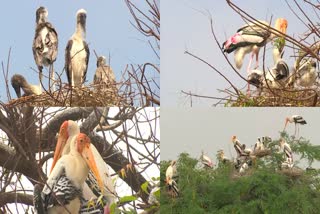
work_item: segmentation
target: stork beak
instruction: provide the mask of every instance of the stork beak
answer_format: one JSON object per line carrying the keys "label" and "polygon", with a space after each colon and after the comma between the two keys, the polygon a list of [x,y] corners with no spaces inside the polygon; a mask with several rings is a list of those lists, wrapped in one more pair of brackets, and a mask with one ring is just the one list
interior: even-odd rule
{"label": "stork beak", "polygon": [[67,139],[64,137],[66,136],[61,133],[59,133],[59,135],[57,143],[54,154],[54,159],[51,167],[50,172],[51,173],[55,165],[61,156],[63,150],[66,144]]}
{"label": "stork beak", "polygon": [[16,93],[18,98],[22,97],[21,96],[21,91],[20,87],[14,87],[14,89]]}
{"label": "stork beak", "polygon": [[288,123],[288,120],[286,120],[285,125],[283,130],[284,132]]}
{"label": "stork beak", "polygon": [[102,193],[104,192],[104,186],[96,164],[94,157],[89,144],[89,146],[85,146],[83,149],[82,155],[84,158],[86,162],[96,178],[98,182],[98,184],[100,188]]}

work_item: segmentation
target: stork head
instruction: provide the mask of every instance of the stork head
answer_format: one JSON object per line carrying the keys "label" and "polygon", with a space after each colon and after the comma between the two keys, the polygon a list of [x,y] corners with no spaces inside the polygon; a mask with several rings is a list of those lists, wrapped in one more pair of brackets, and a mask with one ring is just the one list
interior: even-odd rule
{"label": "stork head", "polygon": [[50,172],[50,174],[55,165],[61,156],[65,146],[66,146],[67,141],[71,135],[72,136],[76,135],[81,132],[80,131],[79,127],[76,122],[75,122],[71,120],[66,120],[68,121],[64,121],[60,127],[58,139],[54,154],[54,158]]}
{"label": "stork head", "polygon": [[74,142],[73,142],[76,149],[81,155],[94,175],[97,180],[97,181],[102,193],[104,192],[104,185],[101,178],[97,165],[95,161],[94,156],[91,150],[91,141],[89,137],[85,134],[83,133],[79,133],[76,138]]}
{"label": "stork head", "polygon": [[170,165],[173,166],[177,163],[176,162],[175,160],[172,160]]}
{"label": "stork head", "polygon": [[231,139],[231,142],[234,143],[237,139],[237,138],[234,134]]}
{"label": "stork head", "polygon": [[287,20],[283,18],[278,18],[275,23],[275,29],[281,32],[281,33],[286,34],[286,32],[288,24]]}
{"label": "stork head", "polygon": [[98,56],[97,63],[97,67],[103,66],[106,65],[106,58],[104,56],[100,56],[99,58]]}
{"label": "stork head", "polygon": [[48,12],[46,8],[41,6],[41,7],[38,8],[36,12],[36,24],[38,24],[43,23],[47,21]]}
{"label": "stork head", "polygon": [[21,87],[25,87],[23,86],[27,85],[27,81],[26,80],[23,76],[19,74],[16,74],[12,76],[11,80],[11,84],[14,89],[16,93],[18,98],[22,97],[21,96]]}
{"label": "stork head", "polygon": [[86,10],[82,9],[81,9],[77,11],[77,24],[81,24],[79,25],[84,29],[82,30],[86,31],[86,22],[87,14]]}

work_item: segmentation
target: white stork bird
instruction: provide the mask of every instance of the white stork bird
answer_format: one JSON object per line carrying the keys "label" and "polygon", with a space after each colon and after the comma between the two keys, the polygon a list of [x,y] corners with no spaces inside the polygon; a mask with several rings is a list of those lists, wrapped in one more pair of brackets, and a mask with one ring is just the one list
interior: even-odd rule
{"label": "white stork bird", "polygon": [[[298,125],[300,124],[303,125],[307,124],[306,120],[301,116],[297,115],[294,115],[290,117],[286,117],[285,121],[285,125],[284,130],[286,129],[288,123],[294,123],[295,125],[295,136],[296,134],[298,128],[298,130],[298,135],[299,133],[299,127]],[[298,127],[297,129],[297,125]]]}
{"label": "white stork bird", "polygon": [[280,141],[280,148],[281,152],[284,152],[286,158],[284,162],[280,165],[283,167],[285,167],[292,168],[293,166],[293,157],[291,148],[289,144],[282,138]]}
{"label": "white stork bird", "polygon": [[266,148],[267,143],[271,142],[272,141],[271,137],[266,136],[264,137],[258,138],[257,141],[254,146],[254,152],[265,150]]}
{"label": "white stork bird", "polygon": [[[231,37],[223,43],[223,51],[227,53],[231,53],[231,52],[235,51],[235,56],[234,58],[237,69],[241,69],[245,55],[251,53],[250,60],[247,69],[248,75],[249,73],[253,57],[256,56],[256,64],[255,68],[259,67],[258,66],[258,57],[260,48],[266,45],[270,41],[276,37],[276,31],[272,30],[267,22],[264,21],[254,22],[244,26],[237,30],[237,33]],[[275,23],[275,27],[274,28],[284,34],[286,33],[287,25],[288,25],[287,20],[282,18],[278,18]],[[249,84],[248,86],[248,92],[250,89]],[[266,26],[259,27],[263,24]]]}
{"label": "white stork bird", "polygon": [[[73,120],[69,120],[64,122],[60,127],[59,135],[56,147],[54,154],[54,159],[52,164],[51,171],[53,170],[58,160],[65,155],[70,153],[71,149],[71,139],[75,136],[80,133],[79,127],[76,122],[72,121]],[[91,150],[95,158],[98,170],[101,176],[103,182],[104,188],[103,194],[106,198],[108,200],[108,204],[112,204],[116,199],[114,185],[109,173],[109,170],[107,165],[96,148],[92,143],[91,146]],[[92,172],[90,172],[83,189],[83,193],[84,199],[89,200],[99,197],[101,193],[98,188],[98,182]]]}
{"label": "white stork bird", "polygon": [[29,84],[23,76],[19,74],[16,74],[12,76],[11,80],[11,84],[14,89],[16,93],[18,98],[22,97],[21,96],[21,88],[24,92],[24,94],[23,96],[35,95],[39,95],[42,93],[42,89],[41,86],[37,85],[33,85]]}
{"label": "white stork bird", "polygon": [[91,150],[91,144],[90,139],[86,134],[80,133],[71,139],[70,146],[70,153],[65,155],[59,159],[49,177],[45,186],[42,191],[42,199],[44,210],[52,214],[75,213],[79,213],[81,205],[82,189],[89,172],[89,168],[93,172],[98,182],[101,191],[103,191],[103,183],[98,170],[93,153]]}
{"label": "white stork bird", "polygon": [[297,61],[295,64],[296,71],[293,76],[293,77],[295,80],[296,85],[302,87],[310,87],[315,85],[318,74],[316,70],[316,63],[314,60],[308,59],[310,60],[303,59],[300,64],[301,65],[297,65]]}
{"label": "white stork bird", "polygon": [[234,145],[234,147],[236,151],[237,155],[237,159],[243,156],[248,156],[243,150],[243,146],[237,138],[236,136],[232,136],[232,142]]}
{"label": "white stork bird", "polygon": [[116,93],[117,92],[115,76],[113,71],[111,67],[106,64],[106,59],[104,56],[100,56],[97,60],[97,68],[94,77],[94,84],[98,86],[96,87],[100,90],[101,89],[114,89],[112,90]]}
{"label": "white stork bird", "polygon": [[202,152],[200,159],[202,163],[205,167],[212,168],[213,168],[214,165],[212,161],[209,157],[205,155],[203,151]]}
{"label": "white stork bird", "polygon": [[229,163],[231,161],[226,157],[225,156],[224,152],[221,148],[221,150],[218,150],[217,155],[217,159],[218,157],[219,162],[221,162],[225,164],[225,163]]}
{"label": "white stork bird", "polygon": [[166,184],[168,185],[169,189],[170,192],[171,190],[174,196],[178,196],[179,194],[179,189],[178,189],[176,181],[173,179],[176,179],[178,176],[176,166],[176,161],[173,160],[169,166],[168,167],[166,171]]}
{"label": "white stork bird", "polygon": [[77,13],[77,18],[76,31],[68,42],[65,53],[65,67],[68,79],[69,85],[71,87],[78,86],[76,87],[81,87],[84,82],[85,82],[88,65],[90,52],[88,45],[85,40],[86,34],[86,20],[87,14],[84,9],[80,9]]}
{"label": "white stork bird", "polygon": [[[52,86],[52,90],[55,90],[54,83],[55,80],[53,66],[53,62],[56,61],[58,50],[58,35],[54,27],[47,20],[48,13],[47,9],[43,7],[39,7],[36,12],[36,26],[32,49],[33,51],[34,59],[39,69],[40,81],[42,81],[42,72],[43,66],[50,66],[50,78],[53,82]],[[51,85],[49,80],[50,88],[51,91]]]}

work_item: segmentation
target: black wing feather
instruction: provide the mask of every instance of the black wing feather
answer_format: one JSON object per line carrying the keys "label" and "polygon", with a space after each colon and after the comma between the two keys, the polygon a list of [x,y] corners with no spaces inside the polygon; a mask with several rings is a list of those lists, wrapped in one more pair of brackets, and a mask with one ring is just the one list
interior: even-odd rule
{"label": "black wing feather", "polygon": [[66,45],[65,56],[65,69],[67,76],[70,87],[71,85],[71,75],[70,73],[72,69],[71,66],[71,49],[73,44],[73,40],[69,40],[67,46]]}

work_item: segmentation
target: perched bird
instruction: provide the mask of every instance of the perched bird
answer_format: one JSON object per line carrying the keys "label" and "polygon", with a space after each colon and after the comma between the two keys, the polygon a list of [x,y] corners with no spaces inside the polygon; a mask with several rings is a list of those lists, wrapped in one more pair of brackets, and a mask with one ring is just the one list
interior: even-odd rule
{"label": "perched bird", "polygon": [[[47,21],[48,12],[46,8],[42,7],[39,7],[36,12],[36,26],[32,49],[33,51],[34,59],[38,67],[40,77],[40,81],[42,81],[42,74],[43,66],[50,66],[50,79],[54,82],[55,80],[53,68],[53,64],[56,60],[58,51],[58,35],[55,29],[50,22]],[[54,91],[54,84],[53,82],[52,87]],[[51,89],[51,84],[50,87]]]}
{"label": "perched bird", "polygon": [[[91,150],[94,156],[98,171],[101,176],[103,184],[104,191],[102,192],[100,190],[98,187],[98,181],[91,170],[86,178],[85,184],[83,188],[83,196],[85,200],[89,200],[100,197],[102,194],[110,205],[116,200],[116,196],[114,186],[110,175],[109,170],[107,165],[96,148],[92,143],[91,146]],[[54,154],[54,159],[52,164],[51,171],[53,170],[58,160],[65,155],[69,154],[71,150],[71,140],[80,133],[80,129],[76,122],[70,120],[66,120],[68,121],[64,121],[60,127],[58,140],[57,143]]]}
{"label": "perched bird", "polygon": [[45,186],[42,191],[42,201],[44,209],[49,213],[78,213],[80,209],[81,205],[80,201],[82,196],[82,188],[90,169],[94,174],[99,184],[99,188],[103,191],[103,183],[96,165],[95,159],[91,149],[91,145],[90,138],[86,135],[80,132],[78,135],[73,137],[70,143],[70,153],[61,157],[56,164],[47,181]]}
{"label": "perched bird", "polygon": [[203,165],[204,163],[204,166],[209,168],[213,168],[214,165],[212,161],[208,156],[204,155],[203,150],[200,158],[200,159],[202,163]]}
{"label": "perched bird", "polygon": [[109,89],[113,89],[114,92],[117,92],[115,77],[114,73],[110,66],[106,65],[106,59],[104,56],[100,56],[97,60],[97,68],[94,77],[94,84],[97,85],[98,90]]}
{"label": "perched bird", "polygon": [[258,152],[259,151],[265,150],[266,149],[267,143],[271,142],[272,141],[271,137],[266,136],[264,137],[258,138],[257,141],[254,146],[254,153]]}
{"label": "perched bird", "polygon": [[77,19],[76,30],[68,42],[65,52],[65,67],[68,79],[69,85],[73,87],[76,86],[80,88],[85,81],[88,65],[90,52],[88,45],[85,40],[86,34],[86,20],[87,14],[84,9],[80,9],[77,13]]}
{"label": "perched bird", "polygon": [[[270,41],[276,37],[275,31],[270,28],[263,26],[262,27],[258,26],[263,24],[269,27],[269,23],[262,21],[254,22],[244,26],[237,30],[237,33],[231,37],[223,43],[223,51],[227,53],[231,53],[231,52],[235,51],[235,63],[237,68],[239,69],[242,67],[244,56],[249,53],[251,53],[250,61],[248,66],[247,71],[249,71],[253,57],[256,56],[256,69],[258,66],[258,56],[260,48],[266,45]],[[286,33],[287,25],[288,25],[287,20],[282,18],[278,18],[275,23],[274,28],[284,34]]]}
{"label": "perched bird", "polygon": [[217,153],[217,157],[219,161],[220,162],[221,162],[225,164],[226,163],[230,163],[230,160],[229,159],[225,157],[224,152],[222,149],[220,151],[219,149]]}
{"label": "perched bird", "polygon": [[[296,115],[294,115],[290,117],[286,117],[285,121],[285,125],[284,130],[286,129],[288,123],[294,123],[295,125],[295,134],[296,136],[297,128],[297,124],[299,124],[303,125],[307,124],[306,120],[304,120],[302,116]],[[298,127],[298,134],[299,132],[299,125]]]}
{"label": "perched bird", "polygon": [[23,96],[35,95],[39,95],[42,93],[42,89],[40,85],[33,85],[29,84],[23,76],[19,74],[16,74],[12,76],[11,80],[11,84],[14,89],[16,93],[18,98],[22,97],[21,96],[21,88],[24,92],[24,94]]}
{"label": "perched bird", "polygon": [[173,179],[176,179],[178,176],[176,166],[176,161],[171,161],[171,163],[168,167],[166,171],[166,183],[169,188],[169,191],[171,191],[175,197],[179,195],[179,190],[176,181]]}
{"label": "perched bird", "polygon": [[285,161],[280,165],[283,167],[292,168],[293,166],[293,157],[291,148],[289,144],[282,138],[280,141],[280,148],[283,153],[284,151],[285,157]]}
{"label": "perched bird", "polygon": [[248,154],[243,151],[243,146],[237,138],[236,136],[232,136],[232,142],[234,145],[234,147],[237,153],[237,158],[240,158],[242,156],[248,156]]}
{"label": "perched bird", "polygon": [[295,62],[295,68],[297,68],[293,75],[292,76],[292,83],[296,83],[297,86],[304,87],[310,87],[315,85],[318,74],[316,68],[316,63],[314,60],[310,59],[309,60],[303,59],[302,61],[301,59],[300,65],[297,65]]}

